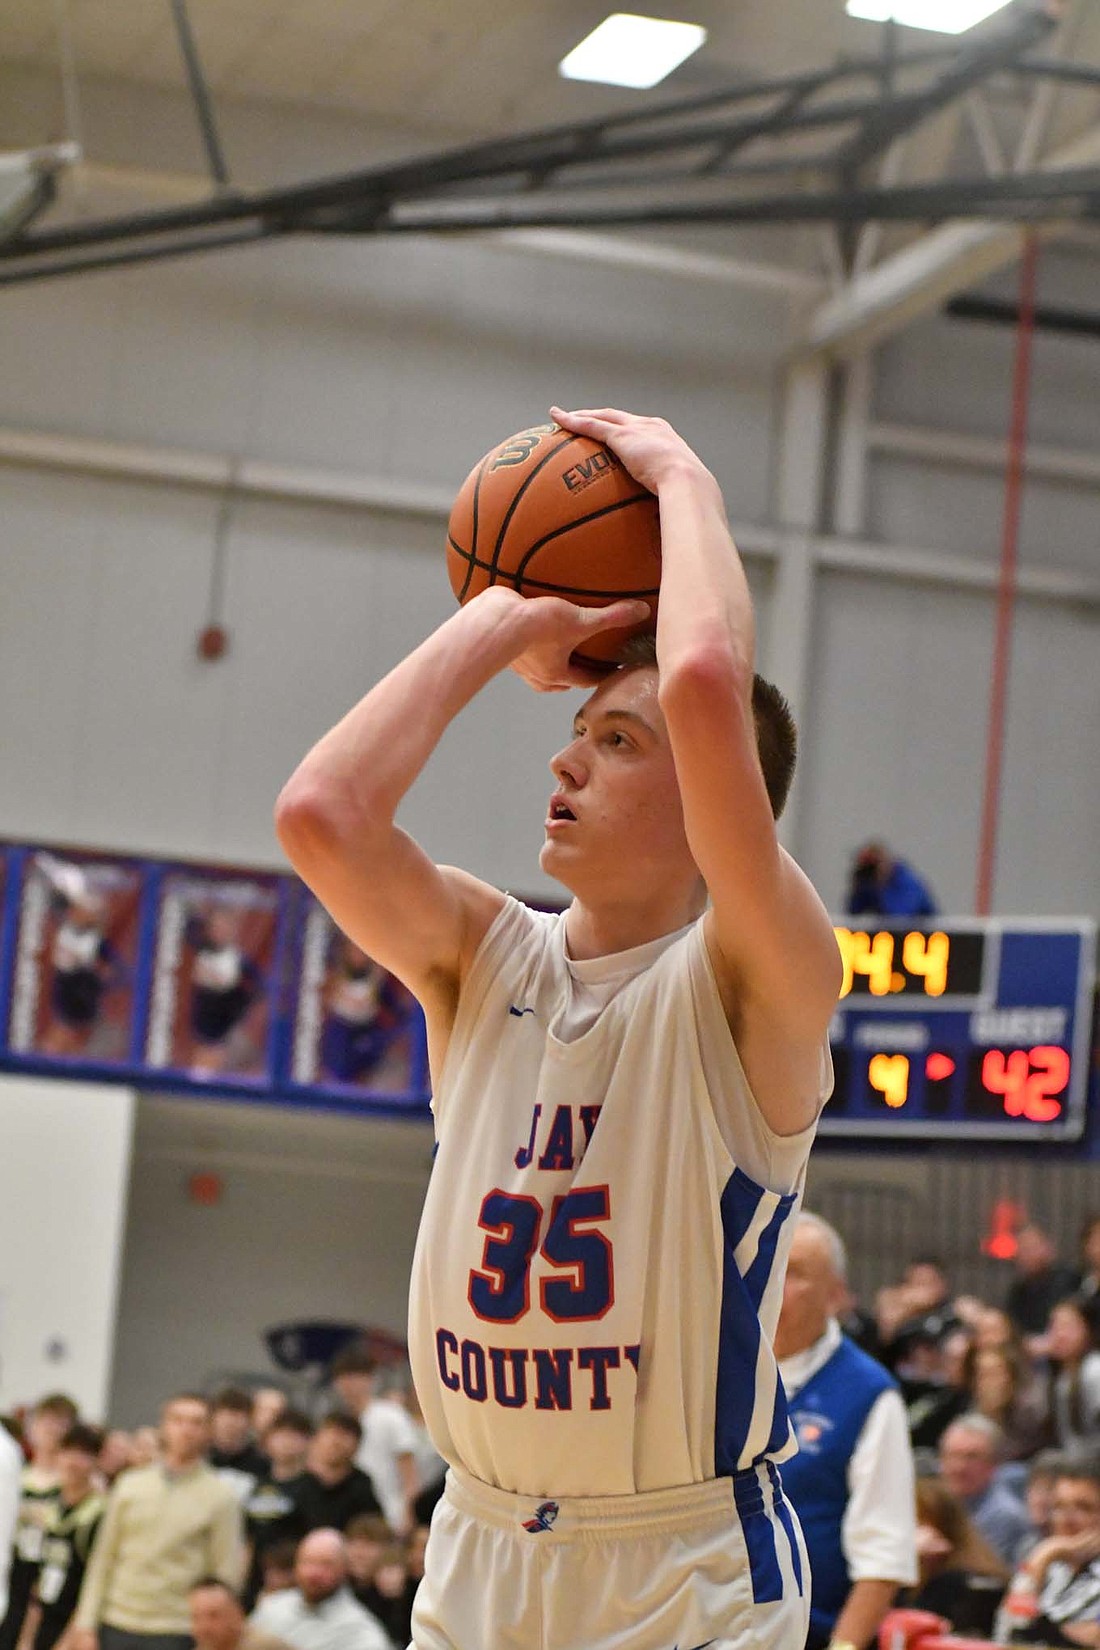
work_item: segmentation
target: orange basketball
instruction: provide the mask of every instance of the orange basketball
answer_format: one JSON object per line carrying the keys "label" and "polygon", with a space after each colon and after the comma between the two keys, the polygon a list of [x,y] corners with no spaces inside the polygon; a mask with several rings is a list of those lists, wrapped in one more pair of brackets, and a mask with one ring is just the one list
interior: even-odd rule
{"label": "orange basketball", "polygon": [[467,476],[452,510],[448,527],[447,572],[460,604],[495,584],[507,585],[526,597],[557,595],[583,606],[602,606],[625,597],[647,599],[651,616],[648,623],[598,633],[574,659],[597,668],[611,663],[626,637],[655,625],[661,563],[657,498],[633,479],[609,447],[590,438],[568,433],[552,422],[522,431],[492,449]]}

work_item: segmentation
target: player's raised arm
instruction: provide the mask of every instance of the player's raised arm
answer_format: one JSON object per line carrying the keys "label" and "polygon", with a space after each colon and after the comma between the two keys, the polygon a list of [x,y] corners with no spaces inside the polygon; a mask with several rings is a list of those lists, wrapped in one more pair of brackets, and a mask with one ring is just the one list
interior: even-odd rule
{"label": "player's raised arm", "polygon": [[498,672],[513,665],[533,687],[547,691],[592,684],[593,676],[570,665],[569,656],[586,638],[611,622],[635,623],[644,604],[628,602],[603,610],[583,609],[555,597],[527,601],[513,591],[495,587],[468,603],[373,688],[307,755],[281,792],[276,809],[276,833],[290,861],[347,934],[370,955],[406,983],[422,1001],[448,997],[501,904],[501,893],[463,872],[437,866],[395,822],[399,804],[427,762],[450,722]]}
{"label": "player's raised arm", "polygon": [[811,884],[780,845],[758,752],[752,704],[755,644],[752,602],[743,566],[731,536],[719,485],[700,460],[665,421],[608,410],[566,414],[555,407],[554,416],[566,427],[608,442],[634,476],[659,496],[662,543],[662,568],[657,633],[659,700],[669,730],[690,847],[709,890],[708,943],[729,1017],[743,1055],[750,1046],[764,1079],[754,1083],[761,1108],[778,1133],[792,1133],[808,1122],[818,1097],[804,1071],[814,1067],[841,982],[840,960],[830,920]]}

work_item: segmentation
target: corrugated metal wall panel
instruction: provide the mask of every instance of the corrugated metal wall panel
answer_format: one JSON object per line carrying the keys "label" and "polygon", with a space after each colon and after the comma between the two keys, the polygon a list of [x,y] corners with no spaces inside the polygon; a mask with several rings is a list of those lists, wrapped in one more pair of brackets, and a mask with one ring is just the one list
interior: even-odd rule
{"label": "corrugated metal wall panel", "polygon": [[806,1205],[837,1227],[849,1247],[851,1286],[864,1305],[872,1303],[876,1289],[897,1281],[906,1261],[923,1254],[941,1257],[957,1292],[970,1293],[1000,1304],[1011,1280],[1011,1267],[982,1254],[996,1201],[1007,1198],[1025,1207],[1029,1217],[1051,1233],[1064,1260],[1078,1262],[1080,1232],[1087,1218],[1100,1214],[1100,1165],[1007,1157],[978,1148],[972,1157],[941,1157],[918,1151],[891,1156],[819,1151],[811,1162]]}

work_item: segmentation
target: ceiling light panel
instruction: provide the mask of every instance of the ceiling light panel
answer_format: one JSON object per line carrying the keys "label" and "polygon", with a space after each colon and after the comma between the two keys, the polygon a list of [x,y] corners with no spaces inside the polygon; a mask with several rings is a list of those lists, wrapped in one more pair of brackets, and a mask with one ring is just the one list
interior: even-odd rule
{"label": "ceiling light panel", "polygon": [[564,78],[646,89],[659,84],[704,43],[708,32],[702,26],[617,12],[610,15],[560,62],[559,71]]}
{"label": "ceiling light panel", "polygon": [[1009,0],[847,0],[847,10],[850,16],[868,20],[883,22],[892,20],[902,25],[949,34],[960,34],[972,28],[1006,6]]}

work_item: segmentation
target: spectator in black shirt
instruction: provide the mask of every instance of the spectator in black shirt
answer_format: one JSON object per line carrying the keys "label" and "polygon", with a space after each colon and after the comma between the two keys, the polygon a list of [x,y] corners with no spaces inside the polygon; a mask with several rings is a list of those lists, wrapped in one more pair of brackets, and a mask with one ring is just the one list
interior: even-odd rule
{"label": "spectator in black shirt", "polygon": [[1016,1275],[1006,1295],[1005,1310],[1026,1339],[1029,1351],[1037,1355],[1046,1355],[1044,1339],[1053,1307],[1074,1293],[1078,1285],[1079,1275],[1074,1269],[1058,1261],[1055,1247],[1049,1236],[1035,1224],[1021,1228],[1017,1236],[1018,1249],[1014,1262]]}
{"label": "spectator in black shirt", "polygon": [[264,1559],[270,1547],[285,1543],[296,1544],[309,1528],[300,1506],[297,1492],[302,1480],[313,1430],[312,1423],[303,1412],[286,1408],[276,1417],[264,1436],[264,1445],[269,1463],[268,1470],[255,1485],[244,1504],[247,1538],[250,1545],[251,1559],[244,1597],[246,1610],[251,1611],[262,1587]]}
{"label": "spectator in black shirt", "polygon": [[101,1429],[77,1422],[63,1437],[57,1455],[58,1493],[43,1531],[42,1552],[35,1589],[40,1611],[32,1650],[52,1650],[67,1628],[77,1602],[87,1563],[105,1509],[105,1497],[96,1486],[98,1459],[105,1439]]}
{"label": "spectator in black shirt", "polygon": [[27,1427],[31,1459],[21,1473],[19,1511],[8,1583],[8,1608],[0,1626],[0,1650],[15,1650],[29,1607],[42,1556],[43,1530],[51,1515],[57,1496],[57,1458],[60,1441],[79,1418],[76,1405],[66,1394],[54,1393],[43,1398],[35,1406]]}
{"label": "spectator in black shirt", "polygon": [[226,1388],[216,1395],[211,1404],[211,1445],[207,1455],[208,1462],[229,1485],[243,1503],[259,1480],[267,1474],[269,1462],[256,1443],[252,1431],[252,1398],[244,1389]]}
{"label": "spectator in black shirt", "polygon": [[296,1494],[308,1531],[323,1528],[344,1532],[352,1518],[359,1514],[380,1512],[381,1508],[369,1476],[353,1464],[361,1441],[362,1429],[356,1418],[335,1411],[320,1422],[310,1445],[306,1470],[296,1487]]}

